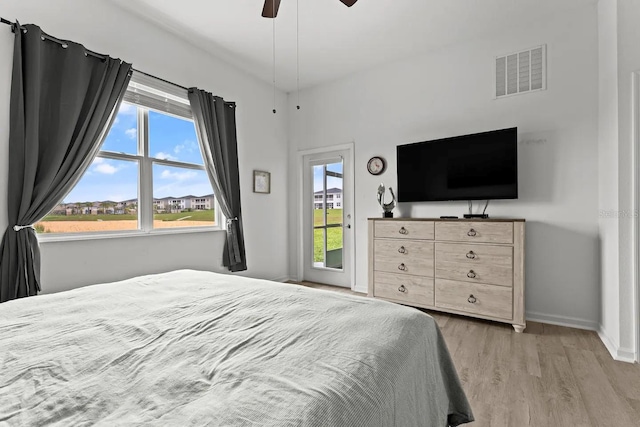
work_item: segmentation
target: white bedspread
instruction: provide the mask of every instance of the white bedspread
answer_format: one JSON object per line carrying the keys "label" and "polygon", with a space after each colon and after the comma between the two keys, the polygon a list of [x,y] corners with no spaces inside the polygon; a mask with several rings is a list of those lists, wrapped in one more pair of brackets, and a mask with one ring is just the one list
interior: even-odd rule
{"label": "white bedspread", "polygon": [[207,425],[216,426],[364,426],[433,427],[461,423],[473,418],[438,328],[431,317],[417,310],[371,299],[228,275],[184,270],[8,302],[0,305],[0,426],[160,425],[165,426]]}

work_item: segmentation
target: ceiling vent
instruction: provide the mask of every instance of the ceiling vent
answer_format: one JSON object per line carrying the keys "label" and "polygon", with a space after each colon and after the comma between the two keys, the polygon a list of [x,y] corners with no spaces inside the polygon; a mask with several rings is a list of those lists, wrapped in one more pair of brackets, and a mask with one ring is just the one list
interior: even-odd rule
{"label": "ceiling vent", "polygon": [[496,57],[495,62],[495,89],[494,94],[496,99],[513,95],[531,92],[535,91],[546,90],[546,45],[542,45],[528,50]]}

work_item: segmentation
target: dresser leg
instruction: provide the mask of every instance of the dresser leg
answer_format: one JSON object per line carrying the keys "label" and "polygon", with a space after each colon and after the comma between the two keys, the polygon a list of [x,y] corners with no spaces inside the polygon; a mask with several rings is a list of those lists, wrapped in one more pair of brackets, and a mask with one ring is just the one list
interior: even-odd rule
{"label": "dresser leg", "polygon": [[516,333],[522,333],[524,331],[525,327],[526,326],[518,325],[512,325]]}

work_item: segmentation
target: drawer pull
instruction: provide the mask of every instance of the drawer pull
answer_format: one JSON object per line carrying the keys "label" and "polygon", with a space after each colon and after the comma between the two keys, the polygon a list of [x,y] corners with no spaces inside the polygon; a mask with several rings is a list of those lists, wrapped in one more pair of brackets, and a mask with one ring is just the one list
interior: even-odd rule
{"label": "drawer pull", "polygon": [[467,234],[470,237],[474,237],[478,234],[477,233],[473,228],[469,230]]}
{"label": "drawer pull", "polygon": [[398,250],[398,252],[402,254],[406,254],[407,252],[407,251],[404,246],[401,246]]}
{"label": "drawer pull", "polygon": [[470,278],[476,278],[476,273],[472,270],[470,270],[468,274],[467,272],[467,277]]}
{"label": "drawer pull", "polygon": [[468,299],[468,302],[472,304],[476,303],[477,301],[476,297],[475,297],[471,294]]}
{"label": "drawer pull", "polygon": [[470,259],[474,259],[476,258],[476,254],[472,251],[470,251],[466,254],[466,258]]}
{"label": "drawer pull", "polygon": [[402,271],[406,271],[407,269],[404,263],[401,263],[398,267],[398,269]]}
{"label": "drawer pull", "polygon": [[408,234],[408,229],[407,231],[405,227],[401,227],[398,232],[401,234],[406,235]]}
{"label": "drawer pull", "polygon": [[398,289],[399,292],[405,293],[406,291],[406,289],[404,285],[401,285]]}

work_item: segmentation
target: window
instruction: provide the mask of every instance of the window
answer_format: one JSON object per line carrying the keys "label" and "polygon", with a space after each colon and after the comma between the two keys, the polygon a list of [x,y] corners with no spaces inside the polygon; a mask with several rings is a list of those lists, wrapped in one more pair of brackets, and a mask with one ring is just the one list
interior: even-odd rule
{"label": "window", "polygon": [[186,92],[152,78],[134,73],[126,94],[111,128],[103,141],[99,154],[72,191],[36,227],[37,233],[96,233],[136,231],[150,232],[155,229],[172,229],[190,227],[210,227],[216,225],[216,209],[215,200],[198,142]]}

